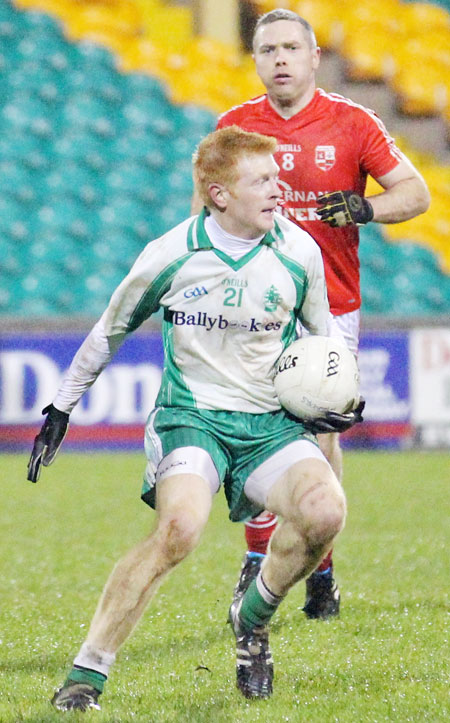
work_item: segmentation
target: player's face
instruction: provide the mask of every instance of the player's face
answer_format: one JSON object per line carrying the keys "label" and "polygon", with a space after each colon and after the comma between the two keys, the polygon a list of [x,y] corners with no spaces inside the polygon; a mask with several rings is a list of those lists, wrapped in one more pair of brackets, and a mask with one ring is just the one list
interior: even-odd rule
{"label": "player's face", "polygon": [[256,33],[254,40],[254,58],[257,72],[268,92],[269,96],[281,102],[295,102],[314,91],[315,83],[314,74],[319,64],[320,54],[320,48],[312,47],[309,35],[300,23],[286,20],[280,20],[273,23],[261,26]]}
{"label": "player's face", "polygon": [[220,224],[227,232],[244,239],[253,239],[272,230],[274,223],[274,214],[278,201],[282,195],[278,183],[278,176],[279,168],[272,155],[264,153],[265,154],[250,154],[241,156],[237,164],[237,180],[232,186],[226,189],[226,207],[218,220]]}

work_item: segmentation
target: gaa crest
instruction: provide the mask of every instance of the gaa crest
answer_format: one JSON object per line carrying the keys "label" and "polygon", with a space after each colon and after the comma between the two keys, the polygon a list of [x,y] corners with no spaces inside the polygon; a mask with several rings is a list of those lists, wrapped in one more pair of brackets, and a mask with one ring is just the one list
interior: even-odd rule
{"label": "gaa crest", "polygon": [[331,169],[334,165],[336,160],[335,150],[335,146],[316,146],[315,153],[315,162],[318,167],[323,171],[327,171]]}

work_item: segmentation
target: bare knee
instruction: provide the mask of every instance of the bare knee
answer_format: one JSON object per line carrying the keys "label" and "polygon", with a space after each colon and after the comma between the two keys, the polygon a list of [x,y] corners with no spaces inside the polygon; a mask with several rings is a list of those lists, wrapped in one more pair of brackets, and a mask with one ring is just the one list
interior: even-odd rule
{"label": "bare knee", "polygon": [[159,527],[161,550],[168,565],[173,566],[180,562],[195,548],[199,541],[203,529],[203,525],[201,521],[197,519],[196,515],[186,511],[180,510],[171,514],[160,523]]}
{"label": "bare knee", "polygon": [[313,548],[329,545],[344,526],[346,509],[344,493],[337,482],[330,474],[328,478],[312,471],[307,480],[303,479],[297,488],[294,497],[293,511],[297,522],[301,527],[303,536],[307,539],[309,546]]}

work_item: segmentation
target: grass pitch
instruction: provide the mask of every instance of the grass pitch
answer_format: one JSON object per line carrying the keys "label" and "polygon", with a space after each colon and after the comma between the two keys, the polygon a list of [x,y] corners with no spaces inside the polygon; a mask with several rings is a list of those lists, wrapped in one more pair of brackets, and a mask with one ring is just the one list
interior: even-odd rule
{"label": "grass pitch", "polygon": [[442,722],[450,719],[449,688],[449,558],[447,546],[448,518],[448,453],[345,453],[345,484],[349,509],[347,525],[335,548],[336,573],[342,592],[341,618],[324,622],[306,620],[302,612],[304,585],[300,583],[283,603],[272,623],[271,644],[275,660],[274,696],[268,701],[247,702],[235,688],[234,642],[225,618],[244,548],[242,525],[230,524],[222,492],[216,499],[210,521],[198,550],[172,573],[147,611],[138,629],[121,649],[101,700],[102,712],[61,714],[48,704],[55,688],[61,684],[85,635],[103,584],[115,560],[151,528],[155,516],[139,499],[143,454],[72,455],[61,452],[53,467],[44,471],[37,486],[25,481],[26,456],[2,456],[0,655],[0,723],[45,723],[63,719],[117,723],[221,723],[303,721],[314,723]]}

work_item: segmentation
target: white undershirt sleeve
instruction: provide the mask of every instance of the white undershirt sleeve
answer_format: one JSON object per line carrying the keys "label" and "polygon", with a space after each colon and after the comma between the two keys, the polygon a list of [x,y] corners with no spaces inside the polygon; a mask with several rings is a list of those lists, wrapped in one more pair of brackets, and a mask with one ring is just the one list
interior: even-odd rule
{"label": "white undershirt sleeve", "polygon": [[76,353],[69,368],[53,401],[54,406],[59,410],[67,413],[71,412],[87,389],[93,384],[101,372],[105,368],[121,345],[127,334],[123,333],[108,337],[105,332],[103,315],[90,332]]}

